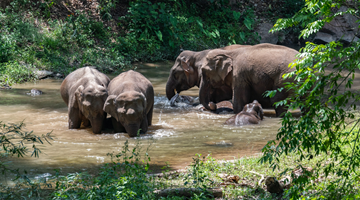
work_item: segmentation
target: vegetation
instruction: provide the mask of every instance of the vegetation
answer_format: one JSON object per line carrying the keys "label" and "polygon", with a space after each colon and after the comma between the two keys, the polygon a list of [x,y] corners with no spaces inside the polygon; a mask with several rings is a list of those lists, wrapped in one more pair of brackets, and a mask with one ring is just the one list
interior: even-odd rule
{"label": "vegetation", "polygon": [[[27,0],[14,0],[5,8],[0,10],[0,83],[11,84],[36,79],[34,71],[43,69],[66,75],[75,69],[88,65],[96,66],[100,71],[107,73],[121,70],[132,62],[139,61],[155,61],[165,59],[174,59],[179,53],[181,49],[200,50],[215,48],[232,44],[257,44],[260,38],[253,29],[257,22],[254,11],[255,7],[251,3],[241,4],[229,4],[229,0],[224,0],[196,2],[185,0],[157,1],[143,0],[134,0],[129,2],[125,8],[120,7],[122,1],[114,0],[105,1],[101,0],[94,1],[100,5],[89,10],[73,10],[60,11],[63,5],[62,1],[54,0],[37,1]],[[300,9],[303,1],[291,1],[286,0],[278,2],[279,12],[275,12],[278,8],[270,6],[271,13],[283,13],[287,15],[296,11],[286,9],[287,5]],[[114,17],[118,8],[124,9],[125,14],[118,17]],[[66,5],[70,6],[70,2],[64,1]]]}
{"label": "vegetation", "polygon": [[[279,167],[280,156],[284,154],[295,153],[299,155],[299,160],[303,161],[322,155],[327,155],[316,162],[315,173],[311,176],[295,180],[294,185],[288,192],[290,197],[296,199],[306,196],[315,198],[338,199],[359,199],[358,172],[360,163],[359,132],[359,117],[356,108],[360,97],[358,92],[352,90],[356,70],[360,68],[360,41],[354,37],[353,41],[346,46],[339,42],[333,41],[327,44],[318,45],[310,42],[301,51],[298,61],[291,65],[297,69],[292,73],[288,74],[284,77],[293,77],[297,81],[287,85],[285,89],[291,89],[295,91],[293,96],[276,104],[286,104],[290,109],[301,108],[308,110],[301,118],[294,118],[288,113],[284,116],[281,127],[275,141],[270,141],[263,149],[264,155],[261,162],[269,162],[274,169]],[[325,0],[315,1],[308,0],[303,9],[289,19],[279,19],[272,31],[276,31],[299,24],[306,25],[299,36],[306,38],[320,30],[326,22],[329,22],[337,16],[342,16],[348,14],[355,16],[359,19],[360,2],[336,1]],[[320,190],[316,190],[318,180],[321,175],[330,180]],[[343,12],[339,11],[339,7],[347,5],[347,9]],[[293,166],[284,169],[284,173],[293,170]],[[267,95],[271,96],[277,91],[270,91]]]}
{"label": "vegetation", "polygon": [[[38,144],[43,144],[44,139],[50,145],[51,136],[51,132],[45,135],[39,136],[35,135],[32,131],[28,132],[23,130],[24,126],[25,126],[23,122],[19,124],[6,124],[0,121],[0,170],[2,175],[6,180],[6,173],[16,174],[15,180],[21,180],[15,187],[10,187],[0,183],[0,199],[14,199],[22,197],[19,193],[22,188],[26,187],[30,188],[28,192],[30,196],[38,194],[40,188],[40,184],[32,182],[26,175],[26,171],[23,173],[11,166],[11,162],[6,159],[13,156],[23,157],[31,153],[31,156],[38,157],[41,150],[35,146]],[[32,145],[31,149],[28,147]]]}

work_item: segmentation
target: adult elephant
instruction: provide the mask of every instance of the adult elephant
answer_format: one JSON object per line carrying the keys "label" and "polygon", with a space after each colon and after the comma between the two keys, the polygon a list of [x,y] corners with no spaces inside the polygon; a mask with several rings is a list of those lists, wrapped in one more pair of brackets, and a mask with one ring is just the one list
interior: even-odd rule
{"label": "adult elephant", "polygon": [[112,116],[112,121],[115,132],[127,132],[130,137],[136,137],[140,128],[142,133],[146,133],[152,121],[154,98],[154,91],[151,82],[141,74],[132,70],[122,73],[110,81],[108,88],[109,94],[103,109]]}
{"label": "adult elephant", "polygon": [[107,87],[110,81],[110,79],[104,74],[91,67],[84,67],[76,70],[71,73],[65,78],[60,87],[61,95],[64,101],[68,107],[68,121],[69,129],[73,129],[80,128],[82,122],[85,127],[91,125],[94,133],[100,133],[105,119],[107,114],[103,110],[103,106],[108,95],[107,91]]}
{"label": "adult elephant", "polygon": [[[166,86],[166,96],[170,101],[175,94],[175,89],[178,94],[182,91],[187,90],[195,86],[199,87],[200,83],[201,72],[200,69],[203,64],[205,60],[206,56],[210,50],[205,50],[200,52],[190,51],[184,51],[180,53],[170,71],[170,74]],[[232,92],[231,87],[224,85],[212,91],[210,100],[216,103],[225,100],[230,100],[232,96]],[[230,50],[245,47],[248,45],[239,45],[230,45],[219,49],[226,50]]]}
{"label": "adult elephant", "polygon": [[[296,59],[296,55],[300,52],[284,46],[265,43],[229,51],[225,50],[213,50],[208,53],[203,66],[201,69],[202,81],[200,85],[199,96],[200,102],[205,108],[213,110],[208,104],[213,105],[210,93],[220,87],[227,86],[232,88],[233,94],[232,98],[234,113],[239,113],[247,103],[251,103],[256,98],[263,107],[271,107],[276,102],[284,99],[288,97],[290,91],[282,90],[281,92],[277,92],[275,96],[271,98],[262,96],[265,91],[278,89],[284,86],[284,82],[288,82],[293,80],[284,80],[283,75],[295,69],[287,66]],[[276,116],[280,116],[287,109],[283,106],[279,106],[275,108]]]}

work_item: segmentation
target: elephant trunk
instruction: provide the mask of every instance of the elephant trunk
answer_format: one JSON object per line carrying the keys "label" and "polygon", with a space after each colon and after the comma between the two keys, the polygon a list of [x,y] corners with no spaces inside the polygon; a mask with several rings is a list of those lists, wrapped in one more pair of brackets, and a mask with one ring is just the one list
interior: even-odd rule
{"label": "elephant trunk", "polygon": [[125,126],[126,131],[130,137],[136,137],[138,133],[140,126],[137,124],[132,124]]}
{"label": "elephant trunk", "polygon": [[105,117],[103,116],[98,116],[92,119],[90,119],[90,122],[92,127],[93,133],[98,134],[100,134],[105,120]]}
{"label": "elephant trunk", "polygon": [[171,77],[170,76],[167,82],[166,89],[166,95],[169,100],[171,100],[174,95],[175,95],[175,90],[174,92],[176,85],[176,81]]}
{"label": "elephant trunk", "polygon": [[[210,98],[211,88],[209,84],[206,84],[202,79],[201,82],[199,92],[199,98],[200,102],[206,109],[210,110],[214,110],[214,108],[212,108],[209,106]],[[216,111],[216,108],[215,109]]]}

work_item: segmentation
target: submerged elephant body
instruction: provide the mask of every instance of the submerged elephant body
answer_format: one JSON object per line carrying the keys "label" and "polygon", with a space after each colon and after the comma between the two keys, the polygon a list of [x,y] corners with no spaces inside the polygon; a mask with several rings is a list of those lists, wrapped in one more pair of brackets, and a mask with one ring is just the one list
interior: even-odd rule
{"label": "submerged elephant body", "polygon": [[226,120],[225,124],[230,125],[234,125],[239,126],[253,124],[259,124],[262,119],[263,121],[263,111],[262,107],[259,103],[258,101],[254,100],[253,102],[245,105],[243,110],[239,113]]}
{"label": "submerged elephant body", "polygon": [[113,125],[115,132],[127,132],[132,137],[136,137],[140,128],[142,133],[146,133],[152,121],[153,108],[154,102],[154,91],[151,82],[141,74],[132,70],[130,70],[122,73],[110,81],[108,88],[109,94],[103,109],[112,116]]}
{"label": "submerged elephant body", "polygon": [[[287,98],[291,91],[285,91],[277,92],[275,96],[271,98],[263,96],[264,92],[270,90],[275,90],[284,86],[284,83],[294,81],[291,79],[284,80],[282,76],[286,73],[292,72],[294,69],[287,66],[296,59],[296,56],[299,52],[293,49],[280,45],[264,44],[260,44],[228,51],[224,50],[212,50],[207,54],[206,61],[202,67],[201,80],[199,95],[200,102],[205,108],[210,109],[211,101],[211,91],[215,90],[219,87],[227,86],[232,88],[232,101],[234,109],[234,113],[239,113],[247,103],[257,99],[262,106],[267,107],[271,107],[276,102]],[[275,107],[277,117],[287,110],[284,106]]]}
{"label": "submerged elephant body", "polygon": [[73,129],[80,128],[82,122],[85,127],[91,125],[94,133],[100,133],[105,119],[107,114],[102,109],[108,95],[107,91],[107,87],[110,81],[110,79],[104,74],[91,67],[85,67],[76,70],[67,76],[62,83],[60,87],[61,95],[64,101],[68,107],[69,129]]}
{"label": "submerged elephant body", "polygon": [[[178,94],[182,91],[187,90],[195,86],[199,87],[200,83],[201,71],[201,67],[205,61],[206,57],[210,50],[199,51],[201,52],[189,51],[183,51],[177,58],[172,68],[171,68],[169,77],[166,86],[166,95],[169,100],[171,100],[175,94],[175,89]],[[225,85],[222,87],[220,87],[212,91],[211,96],[211,101],[216,103],[224,100],[228,100],[232,98],[232,91],[231,87]],[[230,50],[245,47],[248,45],[230,45],[219,49]]]}

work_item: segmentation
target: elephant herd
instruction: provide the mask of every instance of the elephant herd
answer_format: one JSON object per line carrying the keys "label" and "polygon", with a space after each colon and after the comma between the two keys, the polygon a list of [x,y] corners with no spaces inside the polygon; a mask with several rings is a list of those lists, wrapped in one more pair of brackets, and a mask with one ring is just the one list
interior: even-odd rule
{"label": "elephant herd", "polygon": [[[288,66],[296,59],[298,51],[284,46],[264,43],[256,45],[233,45],[221,48],[197,52],[191,51],[184,51],[180,53],[171,69],[166,86],[166,95],[173,106],[174,100],[179,98],[187,102],[192,102],[191,97],[179,95],[181,91],[187,90],[195,86],[199,87],[199,100],[206,110],[215,111],[223,105],[231,107],[236,115],[226,120],[225,124],[232,125],[258,124],[263,118],[263,107],[269,108],[273,106],[275,102],[286,99],[292,92],[283,90],[271,98],[263,95],[266,90],[275,90],[284,86],[284,82],[295,81],[291,79],[284,80],[283,75],[294,70]],[[145,133],[151,124],[154,104],[154,91],[151,82],[141,74],[132,70],[122,73],[111,80],[105,75],[93,68],[86,67],[75,70],[66,77],[60,87],[62,97],[68,107],[69,129],[79,128],[82,123],[85,127],[91,125],[94,133],[100,133],[105,123],[107,114],[111,115],[112,126],[116,132],[126,132],[132,137],[136,136],[139,131]],[[284,106],[274,108],[278,117],[288,110]]]}

